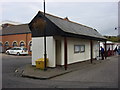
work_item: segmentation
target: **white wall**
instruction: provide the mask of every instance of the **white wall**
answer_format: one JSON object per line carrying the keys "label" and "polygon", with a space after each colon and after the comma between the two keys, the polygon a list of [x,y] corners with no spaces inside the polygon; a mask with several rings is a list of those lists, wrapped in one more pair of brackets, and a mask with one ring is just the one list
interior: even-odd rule
{"label": "white wall", "polygon": [[[68,47],[68,64],[82,61],[90,59],[90,41],[89,40],[81,39],[68,38],[68,43],[67,41]],[[74,53],[74,45],[85,45],[85,52],[79,53]]]}
{"label": "white wall", "polygon": [[[82,39],[71,38],[67,38],[67,44],[68,50],[67,48],[68,56],[68,64],[69,64],[82,61],[89,60],[90,58],[90,53],[91,55],[90,50],[90,40]],[[94,57],[99,56],[99,43],[97,41],[93,41],[93,58],[96,58]],[[85,45],[85,52],[79,53],[74,53],[74,45]],[[64,40],[62,40],[62,56],[61,65],[64,65]]]}
{"label": "white wall", "polygon": [[[90,58],[90,40],[82,39],[71,38],[67,38],[67,45],[68,49],[67,47],[68,57],[68,64],[69,64],[82,61],[89,60]],[[59,61],[56,60],[56,45],[55,40],[56,38],[54,38],[51,36],[52,37],[47,37],[47,56],[49,59],[49,61],[48,66],[51,67],[56,67],[56,63],[58,65],[64,65],[64,38],[59,38],[59,39],[57,38],[57,39],[61,41],[61,51],[59,53],[61,52],[61,60]],[[32,44],[33,42],[32,46],[33,44],[32,49],[32,65],[35,65],[35,61],[40,58],[44,58],[44,46],[43,48],[44,42],[43,43],[44,39],[43,37],[39,37],[37,38],[32,38]],[[99,56],[99,45],[97,41],[93,41],[93,58],[96,58],[94,57]],[[74,45],[85,45],[85,52],[79,53],[74,53]]]}
{"label": "white wall", "polygon": [[[33,37],[32,40],[32,65],[36,65],[35,62],[36,60],[40,58],[44,58],[44,37]],[[55,67],[56,63],[55,65],[55,41],[52,36],[50,37],[46,37],[46,40],[47,44],[46,42],[47,48],[47,56],[49,60],[48,66],[51,67]]]}

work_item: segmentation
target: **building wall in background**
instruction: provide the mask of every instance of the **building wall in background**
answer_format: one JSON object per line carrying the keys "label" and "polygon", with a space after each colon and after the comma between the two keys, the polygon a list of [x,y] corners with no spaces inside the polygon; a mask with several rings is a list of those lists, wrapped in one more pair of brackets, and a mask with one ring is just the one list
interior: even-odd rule
{"label": "building wall in background", "polygon": [[[30,48],[32,40],[31,39],[31,33],[27,33],[29,34],[18,34],[10,35],[0,36],[0,38],[2,38],[2,40],[0,42],[1,43],[2,43],[3,50],[4,52],[8,49],[14,47],[13,44],[15,42],[16,42],[18,47],[20,46],[23,41],[24,45],[22,46],[27,47],[28,51],[29,49],[29,54],[31,54],[31,46]],[[8,43],[8,45],[5,44]]]}

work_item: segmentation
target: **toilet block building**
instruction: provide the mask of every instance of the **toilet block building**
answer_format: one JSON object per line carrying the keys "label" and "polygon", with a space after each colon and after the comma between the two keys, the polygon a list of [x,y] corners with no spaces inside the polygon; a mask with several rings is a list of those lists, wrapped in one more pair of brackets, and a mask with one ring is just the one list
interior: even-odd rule
{"label": "toilet block building", "polygon": [[55,67],[58,65],[68,65],[70,64],[79,62],[89,60],[92,62],[92,60],[98,56],[99,56],[99,41],[106,41],[106,38],[101,35],[98,31],[92,28],[75,22],[71,21],[67,18],[61,18],[50,14],[46,14],[44,18],[43,12],[39,11],[29,24],[29,27],[31,31],[32,35],[32,65],[34,66],[36,65],[35,61],[40,58],[44,58],[44,30],[46,30],[46,42],[47,50],[46,48],[47,56],[48,60],[49,58],[48,67]]}

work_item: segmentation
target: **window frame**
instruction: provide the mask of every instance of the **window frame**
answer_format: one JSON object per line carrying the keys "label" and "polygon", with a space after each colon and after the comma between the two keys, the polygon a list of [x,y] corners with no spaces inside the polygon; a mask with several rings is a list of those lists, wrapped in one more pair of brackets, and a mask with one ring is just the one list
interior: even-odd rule
{"label": "window frame", "polygon": [[[12,43],[13,48],[14,47],[17,47],[18,45],[18,43],[16,41]],[[16,45],[15,46],[15,44],[16,44]]]}
{"label": "window frame", "polygon": [[85,45],[74,45],[74,53],[76,54],[77,53],[81,53],[85,52]]}
{"label": "window frame", "polygon": [[[74,53],[79,53],[80,52],[80,45],[74,45]],[[78,49],[79,49],[79,50],[75,50]]]}
{"label": "window frame", "polygon": [[7,47],[9,47],[10,46],[8,41],[6,42],[5,42],[4,46]]}
{"label": "window frame", "polygon": [[[80,51],[81,53],[85,52],[85,45],[80,45]],[[83,51],[82,49],[83,47]]]}
{"label": "window frame", "polygon": [[20,47],[24,47],[25,46],[25,42],[23,41],[20,42]]}

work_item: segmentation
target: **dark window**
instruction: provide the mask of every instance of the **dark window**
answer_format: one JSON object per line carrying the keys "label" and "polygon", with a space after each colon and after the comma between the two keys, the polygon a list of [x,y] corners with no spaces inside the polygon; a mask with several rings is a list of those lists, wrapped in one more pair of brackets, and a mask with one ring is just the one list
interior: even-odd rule
{"label": "dark window", "polygon": [[15,50],[15,48],[11,48],[11,50]]}
{"label": "dark window", "polygon": [[25,46],[24,42],[20,42],[20,47]]}
{"label": "dark window", "polygon": [[16,50],[21,50],[21,48],[16,48]]}
{"label": "dark window", "polygon": [[13,47],[19,46],[17,44],[17,42],[13,42]]}
{"label": "dark window", "polygon": [[10,45],[9,44],[8,42],[5,42],[5,45],[6,47]]}
{"label": "dark window", "polygon": [[26,51],[27,49],[28,48],[24,48],[22,49]]}
{"label": "dark window", "polygon": [[18,46],[17,43],[18,42],[13,42],[13,47]]}

